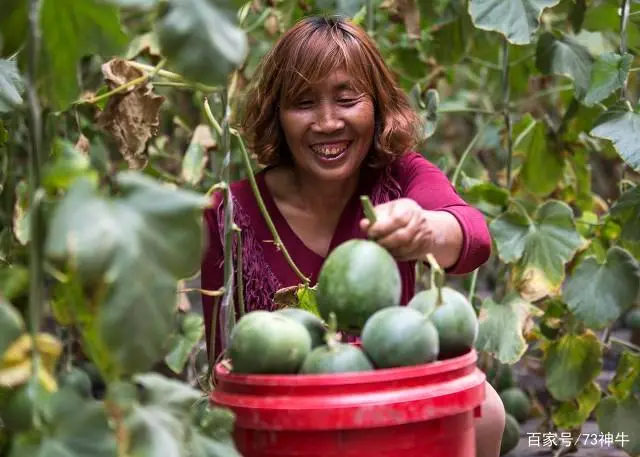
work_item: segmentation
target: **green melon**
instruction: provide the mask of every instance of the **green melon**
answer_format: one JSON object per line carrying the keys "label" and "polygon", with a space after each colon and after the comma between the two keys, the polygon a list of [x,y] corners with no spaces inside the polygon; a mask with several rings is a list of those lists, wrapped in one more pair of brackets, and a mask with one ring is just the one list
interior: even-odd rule
{"label": "green melon", "polygon": [[341,330],[358,333],[363,328],[368,318],[381,309],[389,307],[397,307],[400,303],[402,288],[400,273],[396,262],[389,252],[374,241],[358,239],[343,242],[329,254],[322,267],[318,279],[316,296],[319,313],[327,321],[330,311],[335,312]]}
{"label": "green melon", "polygon": [[325,323],[317,316],[306,310],[298,308],[285,308],[275,311],[278,314],[283,315],[296,321],[304,326],[310,334],[312,343],[312,349],[314,349],[325,344],[325,338],[327,329]]}
{"label": "green melon", "polygon": [[428,316],[438,330],[440,353],[439,358],[444,359],[459,356],[468,352],[474,345],[478,335],[479,325],[475,311],[471,304],[463,294],[449,287],[441,287],[442,302],[438,305],[438,289],[434,287],[416,294],[407,305]]}
{"label": "green melon", "polygon": [[253,311],[244,315],[237,323],[232,332],[228,352],[231,362],[233,372],[244,374],[292,374],[298,372],[304,360],[311,350],[311,336],[303,325],[290,318],[276,313],[265,311]]}
{"label": "green melon", "polygon": [[331,345],[324,345],[316,348],[308,355],[303,364],[300,371],[301,374],[342,373],[368,371],[374,370],[372,363],[361,349],[351,344],[337,342]]}
{"label": "green melon", "polygon": [[417,365],[431,362],[437,359],[439,351],[439,342],[437,330],[432,322],[417,310],[406,307],[393,307],[380,310],[368,319],[362,331],[362,347],[377,368],[388,368]]}
{"label": "green melon", "polygon": [[514,417],[507,413],[505,420],[505,426],[502,438],[500,452],[500,456],[507,454],[518,446],[520,439],[520,429],[519,425],[517,421]]}
{"label": "green melon", "polygon": [[529,416],[531,405],[530,401],[526,394],[518,387],[512,387],[502,391],[499,394],[504,406],[506,412],[514,417],[518,422],[524,422]]}

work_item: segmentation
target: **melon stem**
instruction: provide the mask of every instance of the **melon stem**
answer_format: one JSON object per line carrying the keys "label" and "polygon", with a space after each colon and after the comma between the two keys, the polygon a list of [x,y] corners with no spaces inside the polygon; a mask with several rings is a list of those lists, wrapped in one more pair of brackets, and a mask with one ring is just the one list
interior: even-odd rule
{"label": "melon stem", "polygon": [[436,306],[440,306],[443,302],[442,291],[442,287],[444,287],[445,281],[446,276],[444,270],[440,266],[433,254],[429,253],[426,257],[429,264],[431,268],[431,288],[437,288],[437,299]]}
{"label": "melon stem", "polygon": [[334,312],[330,312],[328,322],[328,327],[327,331],[325,335],[325,340],[327,347],[331,350],[335,350],[338,341],[337,332],[337,318]]}

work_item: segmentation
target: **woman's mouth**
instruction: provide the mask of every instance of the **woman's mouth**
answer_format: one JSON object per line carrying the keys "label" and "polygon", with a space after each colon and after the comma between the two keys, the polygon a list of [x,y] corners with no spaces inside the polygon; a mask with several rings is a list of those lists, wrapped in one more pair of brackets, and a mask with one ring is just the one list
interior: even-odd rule
{"label": "woman's mouth", "polygon": [[321,159],[327,161],[332,161],[340,159],[346,152],[352,141],[342,141],[344,142],[324,143],[317,143],[311,146],[311,150]]}

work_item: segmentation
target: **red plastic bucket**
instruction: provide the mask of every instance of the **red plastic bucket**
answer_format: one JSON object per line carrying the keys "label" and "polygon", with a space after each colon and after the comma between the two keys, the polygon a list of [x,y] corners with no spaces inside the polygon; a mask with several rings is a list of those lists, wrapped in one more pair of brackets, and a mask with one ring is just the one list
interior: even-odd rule
{"label": "red plastic bucket", "polygon": [[485,397],[485,375],[476,365],[477,353],[473,350],[463,356],[418,366],[378,370],[365,372],[325,375],[233,375],[221,363],[215,367],[216,387],[210,398],[212,404],[229,408],[236,413],[234,440],[243,457],[275,457],[284,456],[335,457],[475,457],[474,417],[480,414],[480,406]]}

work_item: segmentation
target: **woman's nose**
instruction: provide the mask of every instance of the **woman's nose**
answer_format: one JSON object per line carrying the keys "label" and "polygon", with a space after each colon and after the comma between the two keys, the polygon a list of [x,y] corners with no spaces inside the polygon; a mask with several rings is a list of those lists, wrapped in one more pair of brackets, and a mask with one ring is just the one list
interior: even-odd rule
{"label": "woman's nose", "polygon": [[320,133],[327,133],[342,129],[344,126],[344,121],[337,111],[335,107],[326,105],[322,105],[316,109],[315,118],[311,128],[314,131]]}

